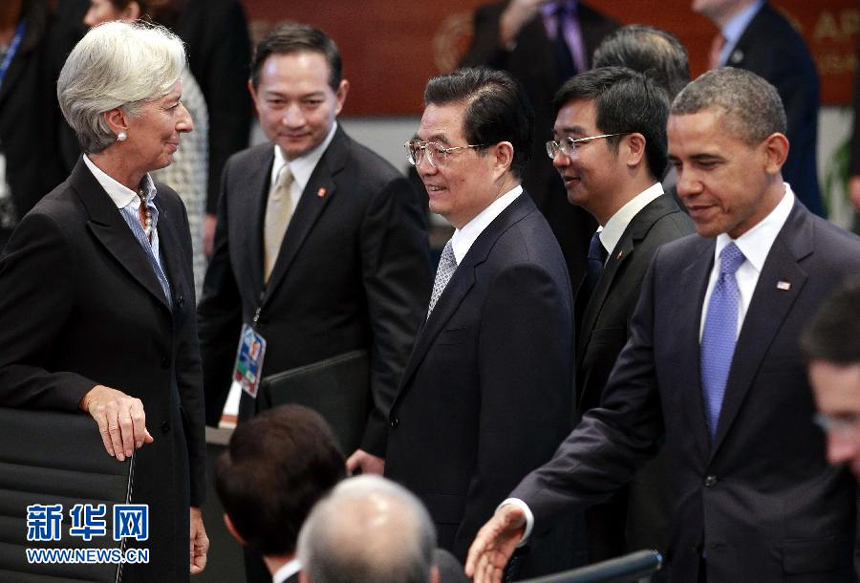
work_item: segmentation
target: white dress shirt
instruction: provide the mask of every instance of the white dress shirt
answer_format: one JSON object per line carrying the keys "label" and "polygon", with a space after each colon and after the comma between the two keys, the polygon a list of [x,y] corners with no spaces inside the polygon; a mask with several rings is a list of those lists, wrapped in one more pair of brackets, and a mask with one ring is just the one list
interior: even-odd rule
{"label": "white dress shirt", "polygon": [[759,277],[768,254],[779,232],[785,223],[792,209],[795,198],[789,184],[785,182],[785,194],[775,208],[760,222],[735,240],[725,233],[718,235],[716,240],[714,264],[712,268],[703,305],[700,323],[700,341],[702,336],[709,301],[719,275],[720,261],[720,253],[730,242],[734,242],[746,258],[735,274],[740,295],[739,309],[736,334],[739,334]]}
{"label": "white dress shirt", "polygon": [[292,576],[301,570],[301,566],[298,558],[294,558],[283,565],[273,574],[273,583],[283,583]]}
{"label": "white dress shirt", "polygon": [[607,261],[623,235],[630,223],[638,213],[654,200],[665,193],[660,182],[656,182],[626,203],[607,221],[605,226],[599,227],[599,238],[602,245],[607,252]]}
{"label": "white dress shirt", "polygon": [[274,145],[274,159],[270,181],[270,189],[275,186],[279,174],[284,165],[288,165],[292,174],[291,197],[292,211],[294,212],[301,196],[316,166],[330,144],[336,132],[338,125],[335,120],[325,140],[305,154],[291,161],[287,160],[278,145]]}
{"label": "white dress shirt", "polygon": [[451,238],[452,248],[457,264],[461,264],[463,259],[475,241],[493,220],[523,192],[522,186],[518,185],[495,200],[487,207],[461,228],[456,230]]}

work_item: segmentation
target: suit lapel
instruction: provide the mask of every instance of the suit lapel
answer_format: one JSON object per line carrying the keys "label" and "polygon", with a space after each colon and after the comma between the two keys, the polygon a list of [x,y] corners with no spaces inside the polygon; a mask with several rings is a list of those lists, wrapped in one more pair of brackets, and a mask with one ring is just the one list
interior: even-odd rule
{"label": "suit lapel", "polygon": [[677,207],[669,201],[666,195],[661,195],[647,205],[636,214],[630,222],[609,257],[596,287],[583,312],[581,328],[579,329],[578,350],[579,357],[583,356],[600,313],[616,278],[624,264],[631,259],[636,247],[646,236],[656,222],[664,216],[677,211]]}
{"label": "suit lapel", "polygon": [[[730,428],[776,335],[807,280],[808,275],[797,263],[814,251],[812,226],[808,211],[796,201],[791,214],[775,240],[766,260],[756,286],[738,338],[718,423],[712,455],[716,452]],[[789,289],[776,288],[779,282],[789,282]]]}
{"label": "suit lapel", "polygon": [[73,170],[70,180],[72,187],[85,207],[89,216],[88,227],[95,237],[132,277],[169,310],[167,299],[143,249],[120,214],[113,202],[80,158]]}
{"label": "suit lapel", "polygon": [[408,385],[411,378],[439,334],[468,294],[475,282],[475,269],[488,258],[490,251],[500,236],[510,227],[536,208],[529,195],[523,192],[486,227],[473,244],[447,284],[432,313],[419,332],[412,354],[402,377],[401,390]]}
{"label": "suit lapel", "polygon": [[689,366],[679,366],[679,371],[685,372],[689,371],[687,378],[679,379],[678,385],[684,405],[683,409],[690,418],[689,426],[695,428],[697,432],[695,436],[705,453],[710,450],[710,437],[707,427],[701,383],[700,354],[700,327],[704,298],[715,254],[715,239],[711,238],[707,239],[701,238],[694,258],[688,267],[682,271],[676,282],[677,288],[693,295],[694,301],[678,301],[678,312],[672,316],[677,319],[678,333],[677,344],[680,348],[676,357],[678,365],[684,363]]}
{"label": "suit lapel", "polygon": [[271,297],[274,291],[284,278],[301,247],[322,212],[336,194],[337,188],[335,177],[345,166],[350,145],[349,139],[339,126],[333,140],[317,164],[304,190],[286,231],[266,292],[266,298]]}
{"label": "suit lapel", "polygon": [[242,286],[244,282],[249,282],[252,290],[251,297],[257,297],[263,288],[263,231],[265,208],[267,200],[271,171],[274,159],[274,148],[270,146],[263,150],[259,163],[255,164],[247,179],[247,207],[233,212],[243,216],[245,211],[251,214],[247,223],[242,225],[240,245],[248,257],[248,261],[243,263],[244,272],[236,274],[237,280]]}
{"label": "suit lapel", "polygon": [[[155,203],[159,211],[158,231],[160,242],[160,248],[162,264],[169,283],[171,294],[173,298],[173,304],[184,304],[186,292],[186,282],[181,271],[181,240],[180,235],[177,231],[177,221],[181,217],[172,217],[166,210],[160,197],[156,196]],[[183,305],[179,305],[180,310]]]}

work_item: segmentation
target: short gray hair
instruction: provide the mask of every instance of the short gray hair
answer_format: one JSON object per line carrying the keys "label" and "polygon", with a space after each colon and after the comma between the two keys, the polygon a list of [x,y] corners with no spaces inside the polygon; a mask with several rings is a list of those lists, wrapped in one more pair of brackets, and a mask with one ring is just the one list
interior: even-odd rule
{"label": "short gray hair", "polygon": [[730,134],[752,146],[758,145],[773,133],[786,133],[787,122],[783,103],[775,87],[756,74],[745,70],[728,67],[721,67],[707,72],[688,84],[678,95],[672,104],[670,114],[675,115],[693,114],[708,109],[714,108],[719,110],[725,115],[725,127]]}
{"label": "short gray hair", "polygon": [[72,50],[63,67],[57,83],[57,95],[64,117],[76,133],[83,151],[87,153],[98,153],[115,141],[116,137],[109,129],[102,114],[120,106],[133,118],[143,103],[169,94],[178,79],[186,61],[185,49],[181,40],[166,28],[150,23],[139,21],[131,23],[112,21],[93,27]]}
{"label": "short gray hair", "polygon": [[397,581],[403,583],[426,583],[430,581],[436,540],[435,529],[426,510],[416,497],[401,486],[379,476],[367,475],[345,480],[335,487],[329,497],[318,503],[306,521],[299,536],[298,555],[303,570],[312,582],[319,583],[349,582],[354,583],[371,583],[381,581]]}

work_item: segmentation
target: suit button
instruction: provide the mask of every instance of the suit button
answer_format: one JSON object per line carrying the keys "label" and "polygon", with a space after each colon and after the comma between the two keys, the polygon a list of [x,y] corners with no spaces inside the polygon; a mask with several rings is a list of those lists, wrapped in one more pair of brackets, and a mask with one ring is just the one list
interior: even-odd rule
{"label": "suit button", "polygon": [[170,362],[171,364],[170,358],[164,356],[161,360],[161,365],[162,369],[168,369],[170,366]]}
{"label": "suit button", "polygon": [[396,428],[399,424],[399,418],[395,417],[391,417],[390,421],[390,425],[392,428]]}
{"label": "suit button", "polygon": [[704,484],[707,487],[713,487],[717,482],[718,481],[716,476],[712,475],[708,475],[705,479]]}
{"label": "suit button", "polygon": [[180,309],[184,307],[185,299],[183,295],[179,296],[177,303]]}
{"label": "suit button", "polygon": [[163,421],[160,426],[163,433],[168,433],[170,429],[170,425],[167,421]]}

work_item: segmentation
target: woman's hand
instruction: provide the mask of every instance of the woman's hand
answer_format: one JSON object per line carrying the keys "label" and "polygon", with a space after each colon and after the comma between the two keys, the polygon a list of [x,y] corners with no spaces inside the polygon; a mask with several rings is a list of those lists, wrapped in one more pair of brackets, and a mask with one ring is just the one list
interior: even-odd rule
{"label": "woman's hand", "polygon": [[143,405],[140,400],[115,389],[98,384],[84,396],[80,403],[80,408],[90,414],[96,422],[105,447],[108,453],[119,461],[124,461],[126,457],[130,457],[135,449],[154,441],[145,425],[145,415]]}

